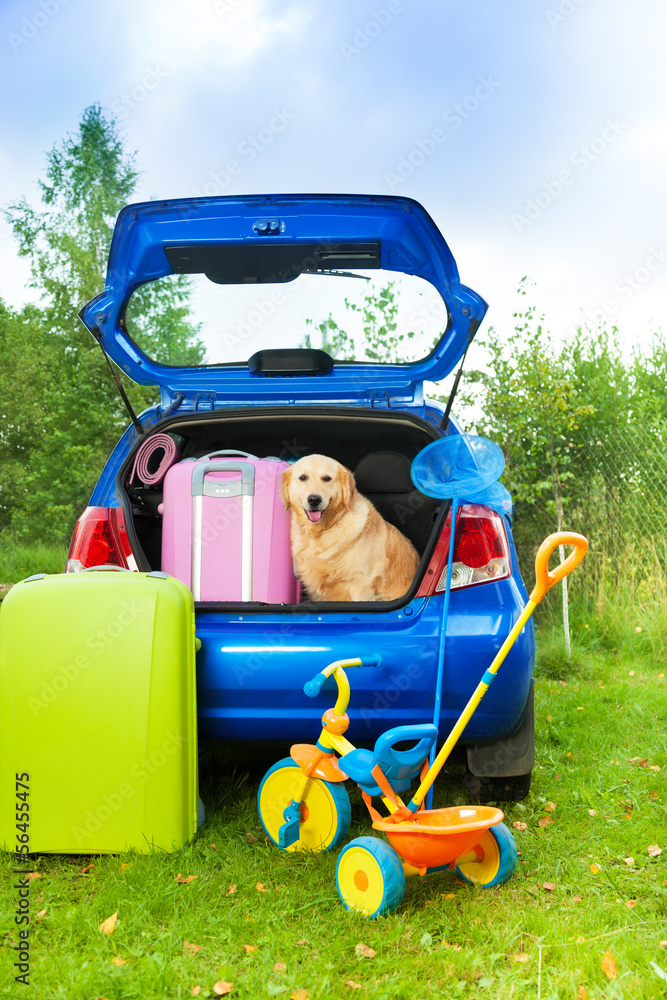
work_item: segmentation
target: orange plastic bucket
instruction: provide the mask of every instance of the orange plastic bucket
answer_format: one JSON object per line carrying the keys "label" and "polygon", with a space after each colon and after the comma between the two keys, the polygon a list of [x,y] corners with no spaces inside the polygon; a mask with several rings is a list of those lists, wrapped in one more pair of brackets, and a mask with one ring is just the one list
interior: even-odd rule
{"label": "orange plastic bucket", "polygon": [[469,805],[416,812],[413,819],[397,823],[384,820],[374,822],[372,827],[385,833],[396,852],[409,863],[418,868],[442,866],[454,862],[477,844],[486,830],[502,821],[504,813],[495,807]]}

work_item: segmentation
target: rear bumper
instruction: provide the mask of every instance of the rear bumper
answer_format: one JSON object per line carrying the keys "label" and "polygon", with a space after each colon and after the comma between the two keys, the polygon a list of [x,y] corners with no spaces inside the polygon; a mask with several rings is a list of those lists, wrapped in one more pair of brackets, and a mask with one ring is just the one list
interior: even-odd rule
{"label": "rear bumper", "polygon": [[[205,737],[241,740],[314,740],[319,734],[322,713],[334,703],[335,683],[329,680],[318,697],[310,700],[303,692],[303,685],[329,663],[337,659],[381,654],[382,667],[351,669],[350,738],[357,743],[371,742],[391,726],[432,721],[434,693],[441,642],[443,595],[415,600],[395,611],[364,613],[233,613],[197,611],[197,634],[203,644],[198,655],[198,709],[200,734]],[[519,615],[524,603],[515,580],[510,579],[452,593],[447,624],[440,729],[442,737],[450,730]],[[534,632],[530,621],[518,638],[492,685],[464,732],[462,743],[490,742],[515,732],[528,699],[534,661]]]}

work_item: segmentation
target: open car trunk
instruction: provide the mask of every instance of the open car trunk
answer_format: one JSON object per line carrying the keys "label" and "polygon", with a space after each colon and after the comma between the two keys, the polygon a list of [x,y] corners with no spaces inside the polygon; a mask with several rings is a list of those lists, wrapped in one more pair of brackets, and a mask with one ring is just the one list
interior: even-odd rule
{"label": "open car trunk", "polygon": [[[438,431],[419,417],[379,410],[322,408],[313,407],[292,409],[264,407],[253,412],[247,408],[226,412],[176,417],[157,426],[154,432],[167,433],[175,440],[182,458],[197,458],[217,451],[237,449],[260,458],[273,457],[289,462],[312,453],[324,454],[338,461],[354,472],[358,490],[371,501],[386,520],[394,525],[413,543],[421,558],[420,566],[409,591],[398,603],[403,603],[415,596],[427,566],[446,512],[447,503],[432,499],[419,492],[410,480],[410,466],[417,453],[438,436]],[[158,508],[162,501],[162,486],[145,486],[136,475],[132,478],[135,453],[131,454],[120,472],[119,487],[124,500],[128,533],[140,569],[161,570],[162,518]],[[336,610],[335,603],[322,604],[323,609]],[[388,608],[386,603],[367,607]]]}

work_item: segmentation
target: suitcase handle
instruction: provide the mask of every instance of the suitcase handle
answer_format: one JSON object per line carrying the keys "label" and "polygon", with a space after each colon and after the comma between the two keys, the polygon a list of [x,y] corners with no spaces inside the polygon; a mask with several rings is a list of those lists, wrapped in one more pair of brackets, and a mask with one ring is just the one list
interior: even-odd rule
{"label": "suitcase handle", "polygon": [[204,456],[197,461],[207,460],[216,457],[226,455],[258,460],[258,456],[239,449],[222,449],[224,450],[219,450]]}
{"label": "suitcase handle", "polygon": [[255,472],[254,466],[249,462],[244,461],[234,462],[230,460],[203,462],[193,469],[191,493],[193,497],[204,495],[205,489],[204,484],[205,478],[208,474],[218,471],[236,472],[241,473],[241,495],[254,495]]}
{"label": "suitcase handle", "polygon": [[113,564],[103,564],[84,568],[78,572],[110,571],[133,572],[127,568]]}
{"label": "suitcase handle", "polygon": [[283,462],[284,460],[277,456],[266,456],[262,459],[255,455],[239,449],[223,449],[209,454],[197,459],[190,459],[187,461],[200,461],[209,460],[215,457],[227,455],[259,461]]}

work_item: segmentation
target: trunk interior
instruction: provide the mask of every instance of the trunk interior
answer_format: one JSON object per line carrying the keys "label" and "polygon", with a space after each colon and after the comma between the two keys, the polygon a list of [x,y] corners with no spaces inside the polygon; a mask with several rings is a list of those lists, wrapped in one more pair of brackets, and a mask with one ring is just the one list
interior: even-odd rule
{"label": "trunk interior", "polygon": [[[313,453],[328,455],[354,472],[358,490],[372,502],[383,517],[411,540],[422,559],[411,593],[422,576],[436,540],[435,524],[444,518],[446,503],[424,496],[410,481],[410,464],[419,451],[440,435],[438,430],[419,417],[385,411],[324,408],[293,409],[264,407],[253,413],[246,408],[221,414],[200,414],[167,420],[155,427],[155,433],[167,433],[175,440],[182,458],[202,457],[221,450],[237,449],[257,457],[275,457],[289,462]],[[130,481],[135,454],[133,453],[121,470],[119,480],[125,495],[129,535],[141,569],[161,570],[162,519],[157,507],[162,501],[162,486],[145,486],[136,476]]]}

